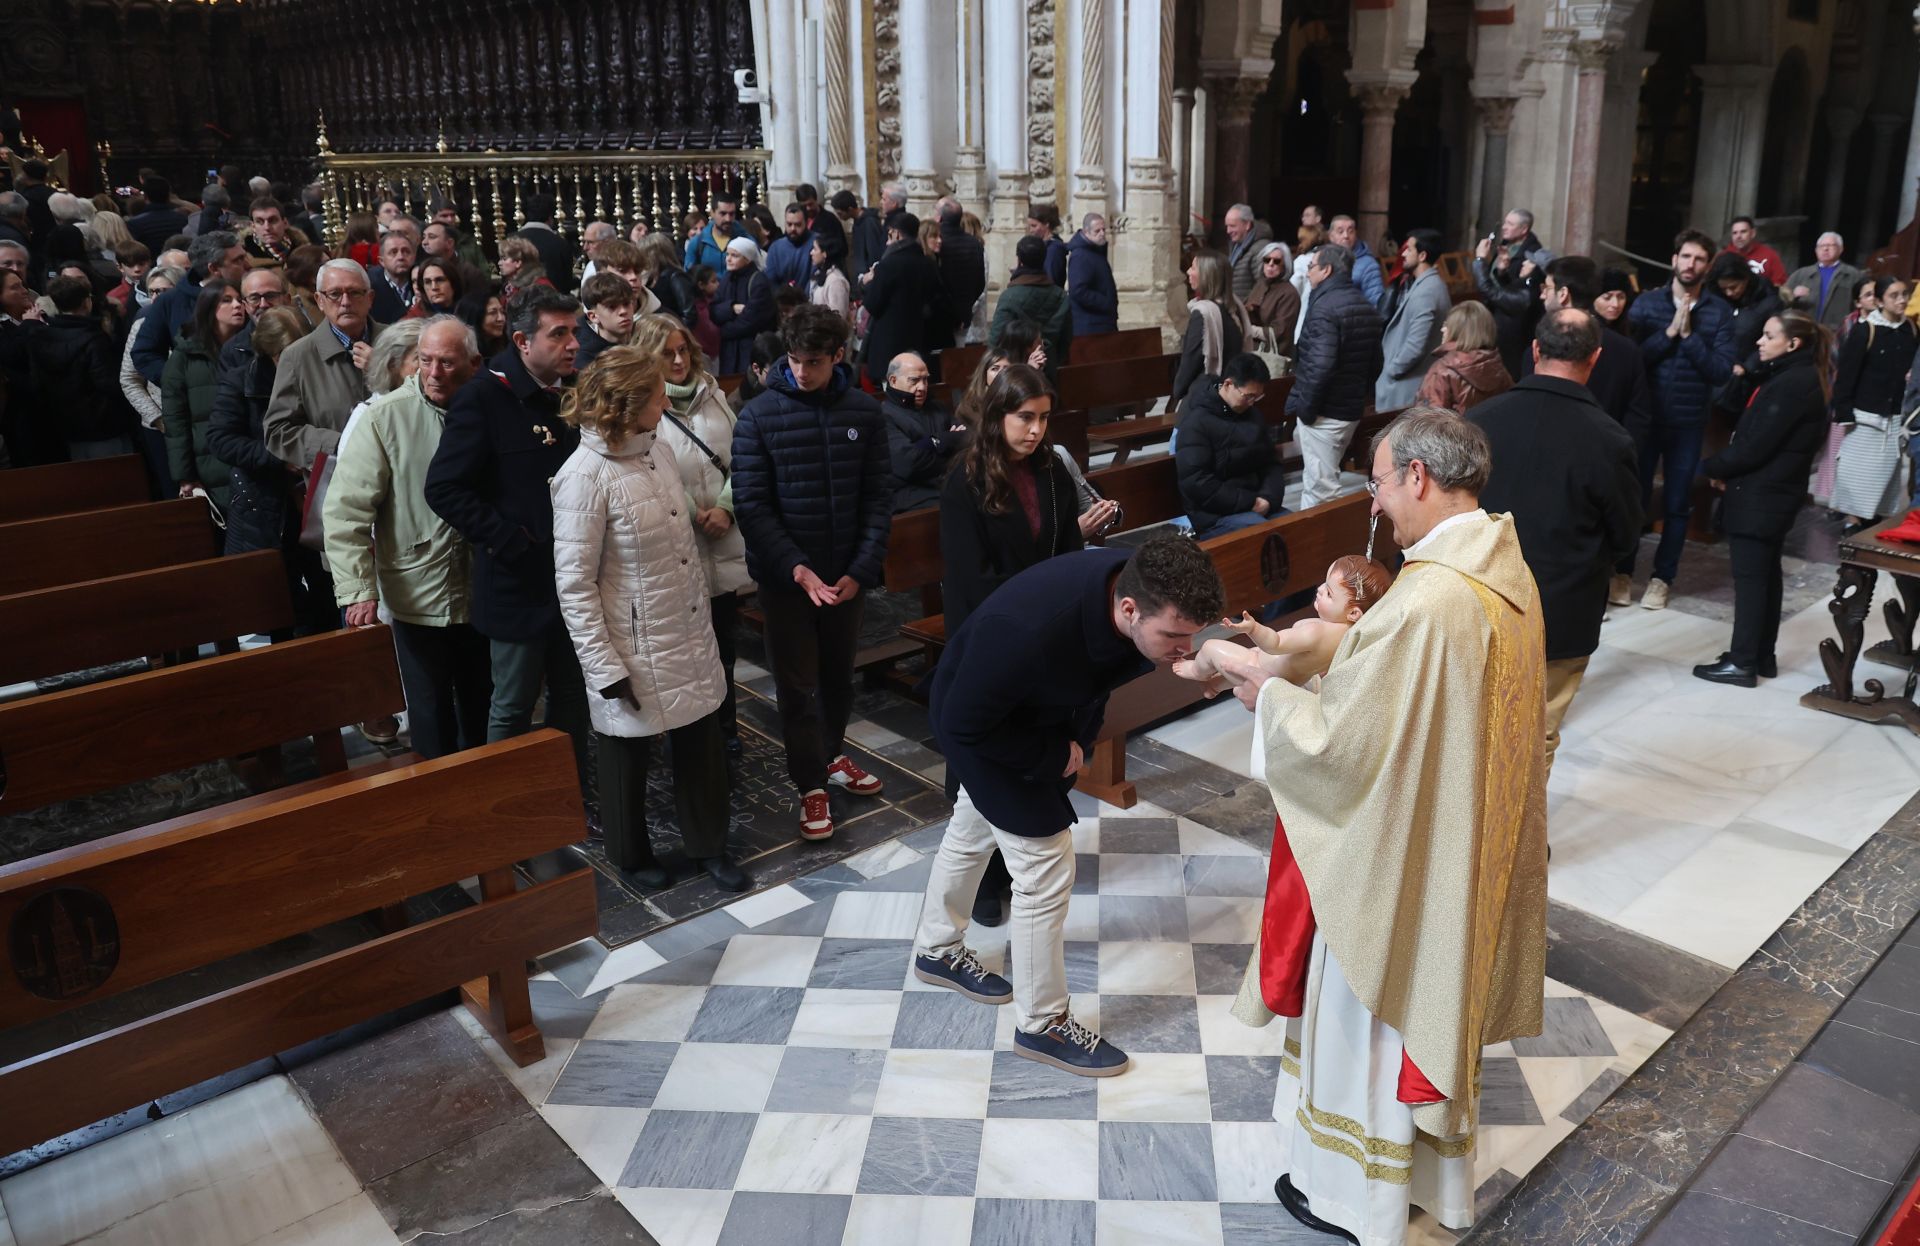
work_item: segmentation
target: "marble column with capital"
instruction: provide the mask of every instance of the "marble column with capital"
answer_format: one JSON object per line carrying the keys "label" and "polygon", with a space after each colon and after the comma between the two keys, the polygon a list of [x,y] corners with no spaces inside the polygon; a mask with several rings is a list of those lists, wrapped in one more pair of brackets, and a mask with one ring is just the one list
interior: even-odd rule
{"label": "marble column with capital", "polygon": [[1216,204],[1199,205],[1198,210],[1217,224],[1225,208],[1234,203],[1252,203],[1250,180],[1252,134],[1251,123],[1255,104],[1269,87],[1269,78],[1223,77],[1208,79],[1208,94],[1215,124],[1216,146]]}
{"label": "marble column with capital", "polygon": [[968,209],[986,217],[987,170],[983,137],[981,12],[983,0],[954,0],[958,39],[956,69],[958,141],[954,154],[953,193]]}
{"label": "marble column with capital", "polygon": [[982,75],[984,159],[993,171],[994,184],[986,219],[989,289],[1000,289],[1014,264],[1014,247],[1024,230],[1030,203],[1031,178],[1027,137],[1027,41],[1025,0],[982,0]]}
{"label": "marble column with capital", "polygon": [[1106,0],[1078,0],[1079,27],[1075,34],[1079,52],[1078,136],[1071,185],[1071,216],[1076,221],[1089,212],[1108,212],[1108,180],[1106,171],[1104,122],[1107,109],[1105,83],[1105,22]]}
{"label": "marble column with capital", "polygon": [[823,44],[828,164],[824,176],[824,193],[829,197],[842,189],[852,191],[865,202],[858,171],[855,167],[852,122],[852,89],[849,0],[822,0],[824,9]]}
{"label": "marble column with capital", "polygon": [[1714,237],[1721,237],[1733,215],[1750,214],[1756,205],[1761,160],[1765,141],[1767,106],[1774,70],[1769,64],[1701,64],[1692,69],[1701,82],[1700,127],[1691,208],[1691,223]]}
{"label": "marble column with capital", "polygon": [[1510,96],[1500,97],[1475,97],[1474,102],[1479,113],[1484,135],[1484,149],[1478,213],[1479,224],[1481,232],[1491,232],[1503,217],[1506,209],[1504,202],[1508,152],[1508,140],[1518,99]]}
{"label": "marble column with capital", "polygon": [[1350,74],[1362,111],[1362,145],[1356,222],[1360,240],[1377,249],[1387,230],[1391,182],[1393,131],[1398,108],[1410,91],[1411,81],[1354,79]]}
{"label": "marble column with capital", "polygon": [[[901,111],[901,182],[908,195],[908,209],[925,220],[940,195],[934,160],[932,111],[924,106],[908,106],[904,96]],[[901,84],[924,84],[932,81],[935,70],[931,31],[931,0],[900,0],[898,11],[898,38]]]}
{"label": "marble column with capital", "polygon": [[1595,214],[1598,194],[1597,176],[1606,96],[1607,63],[1618,45],[1607,40],[1579,40],[1572,47],[1578,67],[1576,101],[1565,226],[1560,245],[1562,254],[1592,255]]}

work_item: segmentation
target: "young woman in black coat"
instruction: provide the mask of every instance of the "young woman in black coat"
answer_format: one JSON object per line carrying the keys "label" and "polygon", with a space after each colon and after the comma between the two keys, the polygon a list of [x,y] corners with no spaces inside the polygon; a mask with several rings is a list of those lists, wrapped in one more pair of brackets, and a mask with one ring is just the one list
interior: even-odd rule
{"label": "young woman in black coat", "polygon": [[[1084,548],[1076,484],[1044,438],[1056,396],[1042,373],[1026,364],[1011,364],[991,383],[977,411],[969,444],[945,479],[940,505],[944,622],[950,638],[995,589],[1018,572],[1056,555]],[[1011,886],[1010,875],[997,851],[990,861],[973,908],[974,921],[995,927],[1005,920],[1004,898]]]}
{"label": "young woman in black coat", "polygon": [[1783,579],[1781,562],[1784,541],[1802,504],[1813,460],[1826,443],[1828,425],[1830,336],[1825,328],[1801,311],[1785,311],[1766,321],[1757,344],[1759,363],[1745,378],[1753,388],[1729,446],[1702,464],[1702,471],[1726,490],[1723,514],[1735,587],[1735,617],[1731,648],[1716,661],[1694,667],[1695,677],[1751,689],[1759,677],[1776,675],[1775,647],[1782,607]]}

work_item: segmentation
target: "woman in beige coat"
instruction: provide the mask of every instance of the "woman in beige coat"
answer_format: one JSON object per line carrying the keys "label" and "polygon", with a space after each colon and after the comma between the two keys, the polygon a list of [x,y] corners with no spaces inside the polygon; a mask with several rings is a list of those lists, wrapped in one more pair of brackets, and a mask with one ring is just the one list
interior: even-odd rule
{"label": "woman in beige coat", "polygon": [[552,481],[556,579],[560,608],[581,663],[598,748],[598,783],[607,855],[626,882],[644,889],[660,889],[672,880],[654,853],[646,828],[645,797],[653,739],[670,734],[678,825],[687,852],[724,891],[746,891],[752,882],[725,854],[730,794],[720,715],[726,682],[709,620],[707,577],[674,454],[656,434],[667,405],[664,368],[659,358],[628,346],[609,349],[585,371],[563,401],[562,416],[581,431],[581,443]]}

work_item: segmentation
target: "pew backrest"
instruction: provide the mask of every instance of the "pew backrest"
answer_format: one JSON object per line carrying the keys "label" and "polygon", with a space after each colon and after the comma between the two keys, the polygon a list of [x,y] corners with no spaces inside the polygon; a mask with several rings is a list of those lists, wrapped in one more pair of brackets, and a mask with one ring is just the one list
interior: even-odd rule
{"label": "pew backrest", "polygon": [[11,469],[0,474],[0,524],[104,507],[126,505],[148,501],[148,485],[145,466],[137,455],[118,456],[37,467]]}
{"label": "pew backrest", "polygon": [[1070,365],[1060,370],[1055,382],[1061,408],[1082,410],[1114,406],[1146,405],[1168,394],[1179,359],[1178,354],[1162,354],[1107,362]]}
{"label": "pew backrest", "polygon": [[0,596],[218,557],[220,542],[205,502],[197,497],[73,512],[61,515],[0,523]]}

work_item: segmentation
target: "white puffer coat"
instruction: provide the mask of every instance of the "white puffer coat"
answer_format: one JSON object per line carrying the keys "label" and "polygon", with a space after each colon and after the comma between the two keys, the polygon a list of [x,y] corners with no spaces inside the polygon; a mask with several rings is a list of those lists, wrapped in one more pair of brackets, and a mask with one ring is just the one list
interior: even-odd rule
{"label": "white puffer coat", "polygon": [[[594,730],[611,736],[652,736],[699,720],[721,705],[725,681],[711,623],[706,576],[673,453],[651,433],[638,434],[613,449],[595,432],[583,429],[581,443],[552,481],[556,579],[560,609],[581,662]],[[630,680],[639,710],[620,698],[598,695],[623,678]]]}
{"label": "white puffer coat", "polygon": [[[673,421],[681,418],[705,446],[731,471],[731,450],[736,417],[718,383],[709,376],[702,381],[690,403],[687,417],[677,417],[670,411],[662,419],[658,431],[661,440],[671,448],[691,505],[703,510],[721,505],[732,515],[732,502],[727,475]],[[737,592],[753,583],[746,567],[744,539],[736,521],[718,540],[708,538],[696,528],[694,537],[701,549],[711,593],[716,596]]]}

